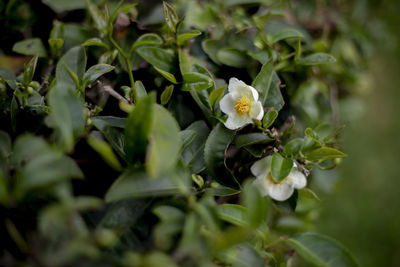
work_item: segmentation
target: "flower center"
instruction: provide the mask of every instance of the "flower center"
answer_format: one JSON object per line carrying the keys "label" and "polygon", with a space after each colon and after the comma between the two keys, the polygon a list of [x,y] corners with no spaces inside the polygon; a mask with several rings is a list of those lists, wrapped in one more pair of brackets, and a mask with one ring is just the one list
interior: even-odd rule
{"label": "flower center", "polygon": [[242,96],[242,97],[237,99],[235,102],[234,106],[235,110],[238,114],[243,115],[249,112],[251,106],[251,102],[249,98],[246,96]]}

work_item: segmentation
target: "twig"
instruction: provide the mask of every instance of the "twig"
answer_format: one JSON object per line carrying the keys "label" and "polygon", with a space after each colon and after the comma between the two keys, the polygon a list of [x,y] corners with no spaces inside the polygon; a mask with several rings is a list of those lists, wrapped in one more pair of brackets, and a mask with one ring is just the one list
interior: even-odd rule
{"label": "twig", "polygon": [[129,104],[129,101],[125,98],[122,96],[117,92],[109,85],[103,85],[100,83],[99,82],[101,90],[105,91],[106,92],[112,96],[120,101],[122,101]]}
{"label": "twig", "polygon": [[42,82],[38,90],[37,90],[40,94],[40,92],[44,87],[48,85],[48,80],[55,66],[52,62],[47,68],[43,77]]}

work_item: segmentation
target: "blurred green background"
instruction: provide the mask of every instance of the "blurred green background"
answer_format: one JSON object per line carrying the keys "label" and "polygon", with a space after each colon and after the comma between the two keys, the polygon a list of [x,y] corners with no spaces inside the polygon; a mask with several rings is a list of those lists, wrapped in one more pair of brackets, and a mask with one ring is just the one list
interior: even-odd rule
{"label": "blurred green background", "polygon": [[[369,84],[370,92],[364,96],[363,114],[348,124],[343,136],[344,142],[343,147],[349,156],[338,169],[339,179],[334,194],[327,194],[322,197],[322,209],[317,224],[317,228],[320,232],[333,236],[347,246],[359,260],[360,266],[400,266],[400,143],[398,139],[400,131],[400,63],[400,44],[398,40],[400,35],[400,17],[398,13],[400,6],[400,1],[357,1],[359,7],[368,6],[363,12],[359,20],[365,20],[364,26],[377,37],[373,44],[373,50],[372,61],[366,74]],[[356,16],[360,10],[354,10],[354,16]]]}

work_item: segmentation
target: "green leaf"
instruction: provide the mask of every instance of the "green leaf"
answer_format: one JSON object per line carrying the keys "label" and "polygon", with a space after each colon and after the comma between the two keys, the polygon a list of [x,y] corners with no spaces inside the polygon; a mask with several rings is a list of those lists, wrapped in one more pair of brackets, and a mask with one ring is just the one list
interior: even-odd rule
{"label": "green leaf", "polygon": [[205,191],[210,193],[215,196],[229,196],[239,194],[241,191],[228,187],[217,184],[219,185],[216,187],[207,188]]}
{"label": "green leaf", "polygon": [[23,76],[25,85],[29,85],[29,84],[32,80],[35,72],[38,58],[38,57],[36,54],[29,62],[29,63],[24,66],[24,71]]}
{"label": "green leaf", "polygon": [[135,88],[138,99],[139,100],[143,98],[147,95],[147,92],[142,82],[138,80],[135,83]]}
{"label": "green leaf", "polygon": [[174,86],[172,85],[168,86],[167,86],[162,93],[160,97],[161,105],[164,105],[168,103],[172,95],[174,88]]}
{"label": "green leaf", "polygon": [[296,47],[296,51],[294,59],[296,63],[301,55],[302,51],[301,41],[301,38],[298,38],[297,44]]}
{"label": "green leaf", "polygon": [[293,139],[285,145],[283,150],[283,154],[287,156],[294,155],[298,154],[300,151],[302,147],[304,141],[303,138],[295,138]]}
{"label": "green leaf", "polygon": [[134,163],[135,160],[139,158],[145,154],[148,141],[152,129],[153,111],[152,106],[154,102],[154,95],[150,94],[138,101],[131,112],[128,116],[126,123],[125,132],[125,147],[126,159],[128,163]]}
{"label": "green leaf", "polygon": [[98,8],[97,6],[93,4],[90,0],[86,0],[86,3],[90,14],[94,22],[96,29],[103,33],[103,34],[107,34],[107,23],[105,18],[103,14]]}
{"label": "green leaf", "polygon": [[98,62],[100,64],[112,64],[114,60],[115,60],[118,55],[118,51],[115,49],[116,50],[111,50],[107,51],[104,53],[100,55]]}
{"label": "green leaf", "polygon": [[[112,185],[107,192],[105,196],[105,201],[108,203],[130,198],[157,197],[167,196],[172,195],[179,194],[182,186],[178,181],[185,178],[179,175],[173,176],[164,174],[156,179],[151,178],[144,172],[132,170],[128,170],[119,177]],[[184,184],[186,186],[188,185]]]}
{"label": "green leaf", "polygon": [[176,28],[177,22],[178,24],[179,19],[173,7],[167,3],[168,2],[163,1],[163,10],[165,21],[170,31],[175,33],[177,29]]}
{"label": "green leaf", "polygon": [[177,83],[176,79],[174,75],[168,72],[158,68],[155,66],[153,67],[165,78],[169,81],[173,83],[173,84],[177,84]]}
{"label": "green leaf", "polygon": [[275,181],[278,183],[280,182],[288,176],[293,166],[293,160],[289,158],[286,158],[282,157],[279,153],[275,153],[272,155],[271,162],[271,174]]}
{"label": "green leaf", "polygon": [[98,153],[100,154],[100,155],[113,169],[118,170],[122,170],[122,167],[118,159],[114,153],[111,146],[106,142],[92,135],[88,135],[87,140],[88,144]]}
{"label": "green leaf", "polygon": [[183,130],[180,132],[180,136],[182,141],[182,149],[186,149],[193,141],[197,134],[198,133],[194,130],[186,129],[187,130]]}
{"label": "green leaf", "polygon": [[204,121],[196,121],[189,125],[186,129],[186,131],[194,131],[196,134],[192,142],[187,146],[185,146],[181,154],[182,160],[185,165],[191,170],[191,172],[195,174],[200,172],[205,169],[204,162],[203,153],[206,141],[210,131],[207,125]]}
{"label": "green leaf", "polygon": [[347,155],[340,151],[333,148],[327,147],[321,147],[323,148],[318,148],[306,154],[306,159],[312,161],[322,161],[330,159],[341,158],[346,157]]}
{"label": "green leaf", "polygon": [[3,160],[9,157],[11,153],[12,148],[11,139],[7,132],[1,131],[0,132],[0,156],[2,160]]}
{"label": "green leaf", "polygon": [[227,86],[225,85],[224,85],[215,89],[210,93],[209,97],[209,101],[212,108],[214,110],[216,106],[222,98],[224,95],[225,90]]}
{"label": "green leaf", "polygon": [[267,135],[265,135],[261,133],[248,133],[250,134],[246,134],[238,135],[235,140],[235,145],[239,148],[246,146],[258,144],[265,144],[273,141],[275,140],[271,138]]}
{"label": "green leaf", "polygon": [[56,137],[60,146],[68,152],[72,151],[76,140],[80,137],[84,130],[86,119],[86,115],[82,98],[77,95],[74,91],[64,84],[57,83],[50,91],[48,94],[48,100],[51,111],[50,115],[46,119],[46,124],[55,130]]}
{"label": "green leaf", "polygon": [[97,38],[92,38],[87,40],[81,45],[86,47],[89,46],[94,46],[103,47],[107,49],[108,50],[110,50],[111,49],[109,45],[103,42],[101,39]]}
{"label": "green leaf", "polygon": [[303,258],[308,262],[316,266],[327,267],[335,267],[339,266],[348,267],[355,267],[359,266],[358,264],[347,248],[335,240],[326,236],[309,232],[298,234],[286,240],[285,243],[293,249]]}
{"label": "green leaf", "polygon": [[191,31],[178,35],[177,39],[177,43],[178,45],[182,45],[188,40],[197,36],[201,35],[201,32],[197,30],[191,30]]}
{"label": "green leaf", "polygon": [[64,67],[68,73],[69,77],[71,78],[75,85],[76,90],[77,89],[80,89],[80,82],[78,76],[65,64],[64,63]]}
{"label": "green leaf", "polygon": [[281,81],[275,71],[272,77],[271,85],[268,94],[267,98],[264,104],[264,107],[270,107],[274,108],[274,110],[278,111],[282,109],[282,108],[285,103],[280,88]]}
{"label": "green leaf", "polygon": [[272,43],[275,43],[282,40],[290,38],[302,38],[304,37],[302,33],[294,29],[290,28],[285,28],[287,29],[283,29],[273,34],[271,40],[272,38]]}
{"label": "green leaf", "polygon": [[273,64],[272,60],[269,61],[263,65],[260,71],[254,80],[252,84],[252,85],[259,93],[259,99],[264,106],[265,106],[266,101],[268,96],[271,85],[272,79],[274,73]]}
{"label": "green leaf", "polygon": [[83,77],[83,87],[85,88],[92,83],[101,76],[106,73],[110,72],[115,69],[115,67],[107,64],[98,64],[89,68],[86,72]]}
{"label": "green leaf", "polygon": [[132,46],[130,51],[132,51],[137,48],[141,46],[147,45],[156,46],[163,44],[163,40],[162,39],[159,35],[152,33],[147,33],[142,35],[134,42],[134,43]]}
{"label": "green leaf", "polygon": [[219,61],[224,64],[232,67],[241,68],[246,68],[248,67],[248,63],[249,61],[246,55],[240,51],[234,48],[224,48],[219,50],[218,49],[217,55],[218,61]]}
{"label": "green leaf", "polygon": [[265,115],[262,121],[263,125],[264,128],[266,129],[270,127],[275,121],[278,116],[278,112],[275,110],[269,110]]}
{"label": "green leaf", "polygon": [[218,218],[225,221],[238,226],[248,226],[249,222],[248,221],[247,212],[246,208],[240,205],[232,204],[221,204],[223,205],[218,205],[216,210]]}
{"label": "green leaf", "polygon": [[170,72],[174,69],[175,61],[175,55],[169,50],[164,49],[156,47],[141,47],[137,49],[137,53],[143,58],[151,64],[156,67],[165,71]]}
{"label": "green leaf", "polygon": [[53,55],[57,53],[61,50],[64,43],[64,23],[61,22],[56,20],[56,21],[53,22],[53,27],[50,33],[50,35],[48,41],[50,48],[51,51]]}
{"label": "green leaf", "polygon": [[28,39],[15,43],[12,49],[12,51],[20,54],[27,55],[36,55],[40,57],[47,57],[47,53],[45,48],[40,38],[32,38],[32,39]]}
{"label": "green leaf", "polygon": [[180,70],[182,75],[185,73],[191,72],[192,70],[192,66],[191,62],[190,57],[185,50],[181,49],[178,50],[179,64]]}
{"label": "green leaf", "polygon": [[[265,267],[266,265],[263,259],[255,249],[249,244],[244,242],[221,252],[218,256],[222,261],[227,263],[231,266],[236,267]],[[229,1],[232,2],[234,1]]]}
{"label": "green leaf", "polygon": [[74,80],[70,76],[70,75],[66,66],[76,75],[79,81],[79,84],[81,84],[86,68],[86,54],[85,50],[82,46],[78,46],[72,48],[61,58],[57,64],[56,71],[56,78],[57,84],[64,83],[65,89],[72,89],[76,87]]}
{"label": "green leaf", "polygon": [[336,60],[332,55],[324,53],[316,53],[312,54],[302,58],[300,58],[297,60],[297,64],[302,65],[308,66],[324,64],[328,64],[336,62]]}
{"label": "green leaf", "polygon": [[203,74],[202,74],[195,72],[190,72],[186,73],[183,73],[183,81],[184,83],[181,89],[184,91],[199,91],[207,89],[213,86],[213,80],[209,77]]}
{"label": "green leaf", "polygon": [[179,155],[181,148],[181,141],[179,133],[180,131],[178,124],[172,115],[166,109],[159,105],[155,104],[153,106],[154,117],[153,115],[151,136],[146,156],[146,170],[152,177],[156,177],[173,169],[178,161]]}
{"label": "green leaf", "polygon": [[239,184],[235,177],[233,175],[228,169],[225,163],[226,152],[230,143],[232,142],[235,132],[230,130],[226,128],[219,122],[210,133],[207,139],[205,146],[204,153],[204,157],[205,165],[209,173],[213,178],[215,180],[221,184],[231,187],[237,188]]}

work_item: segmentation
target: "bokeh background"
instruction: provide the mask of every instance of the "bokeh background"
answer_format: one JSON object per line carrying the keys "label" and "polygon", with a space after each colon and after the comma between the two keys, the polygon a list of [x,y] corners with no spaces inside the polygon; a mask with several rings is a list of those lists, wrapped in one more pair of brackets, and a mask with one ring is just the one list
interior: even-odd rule
{"label": "bokeh background", "polygon": [[[400,31],[399,1],[349,1],[354,5],[353,16],[358,16],[358,23],[367,28],[370,33],[373,47],[370,63],[365,75],[367,81],[368,93],[359,96],[362,103],[362,115],[355,118],[347,126],[343,136],[344,142],[343,146],[349,156],[343,162],[337,170],[338,180],[335,185],[334,193],[323,195],[320,215],[316,222],[318,231],[332,236],[344,243],[354,254],[359,261],[360,266],[400,266],[400,144],[399,140],[400,126],[400,45],[399,41]],[[342,114],[346,116],[352,116],[355,114]]]}

